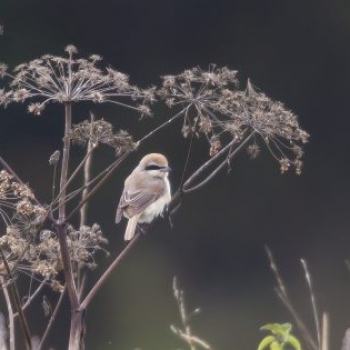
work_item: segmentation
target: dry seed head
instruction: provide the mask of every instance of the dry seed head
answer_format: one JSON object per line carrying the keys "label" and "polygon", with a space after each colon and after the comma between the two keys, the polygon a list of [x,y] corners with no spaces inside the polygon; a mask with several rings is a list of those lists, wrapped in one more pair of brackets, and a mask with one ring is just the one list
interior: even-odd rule
{"label": "dry seed head", "polygon": [[[28,107],[28,111],[36,115],[40,115],[48,102],[77,102],[88,101],[97,103],[110,102],[137,110],[143,115],[150,115],[150,110],[148,106],[154,99],[154,88],[143,90],[129,83],[128,76],[111,68],[100,68],[101,56],[92,54],[88,59],[76,58],[77,50],[75,46],[69,45],[64,49],[68,53],[68,57],[60,57],[46,54],[39,58],[19,65],[9,74],[6,64],[0,63],[0,77],[6,77],[10,80],[11,91],[0,90],[0,105],[6,106],[12,102],[23,102],[30,99],[31,103]],[[140,102],[140,107],[134,106],[134,101]]]}
{"label": "dry seed head", "polygon": [[[301,129],[296,116],[280,102],[272,99],[265,94],[259,91],[248,81],[246,89],[242,90],[238,89],[237,71],[233,71],[226,68],[218,68],[212,64],[206,72],[197,67],[176,75],[168,75],[163,77],[162,87],[158,93],[170,108],[177,108],[184,118],[184,123],[182,129],[182,133],[186,138],[199,119],[197,132],[209,141],[211,155],[215,155],[224,145],[231,141],[242,142],[254,132],[256,141],[261,140],[267,147],[275,159],[281,163],[281,171],[285,172],[292,166],[299,175],[301,168],[302,147],[308,140],[309,134]],[[259,147],[250,145],[247,150],[252,158],[256,157],[259,153]]]}

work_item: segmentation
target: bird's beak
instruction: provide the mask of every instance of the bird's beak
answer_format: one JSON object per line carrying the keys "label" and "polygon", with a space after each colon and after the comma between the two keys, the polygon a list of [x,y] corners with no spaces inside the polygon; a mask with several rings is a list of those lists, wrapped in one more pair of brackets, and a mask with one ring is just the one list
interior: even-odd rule
{"label": "bird's beak", "polygon": [[168,166],[161,168],[160,171],[165,172],[171,172],[171,168]]}

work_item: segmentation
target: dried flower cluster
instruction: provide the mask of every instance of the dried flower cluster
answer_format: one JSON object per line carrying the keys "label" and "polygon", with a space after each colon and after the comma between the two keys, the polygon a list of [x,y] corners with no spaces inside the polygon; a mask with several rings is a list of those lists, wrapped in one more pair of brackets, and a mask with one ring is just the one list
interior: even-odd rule
{"label": "dried flower cluster", "polygon": [[[38,275],[46,278],[54,282],[57,275],[63,268],[60,252],[60,247],[57,234],[50,230],[41,230],[39,235],[35,237],[26,234],[14,224],[8,226],[5,234],[0,239],[0,246],[10,267],[18,265],[19,271],[29,271]],[[97,250],[104,250],[101,245],[106,244],[107,240],[102,234],[99,225],[95,224],[91,227],[87,226],[82,226],[79,230],[75,230],[73,227],[69,226],[67,240],[72,263],[75,268],[87,267],[91,269],[96,267],[94,256]]]}
{"label": "dried flower cluster", "polygon": [[[13,180],[13,176],[5,170],[0,170],[0,215],[7,226],[14,221],[18,222],[23,228],[30,230],[30,227],[29,223],[33,223],[37,224],[44,221],[47,213],[44,207],[34,203],[34,195],[30,188],[26,185]],[[29,232],[33,234],[33,231]]]}
{"label": "dried flower cluster", "polygon": [[101,227],[96,223],[91,226],[81,226],[79,230],[75,230],[72,225],[68,227],[68,245],[71,254],[72,262],[80,265],[80,267],[85,266],[91,269],[95,268],[97,265],[94,256],[96,252],[101,250],[106,253],[108,252],[101,245],[107,245],[108,241],[102,234]]}
{"label": "dried flower cluster", "polygon": [[82,145],[86,144],[90,141],[94,147],[100,143],[108,145],[115,149],[116,155],[119,155],[125,152],[135,149],[136,143],[133,142],[132,137],[127,131],[120,130],[113,134],[113,126],[109,123],[102,119],[90,122],[86,120],[81,123],[74,125],[72,129],[69,131],[68,136],[71,140],[77,143]]}
{"label": "dried flower cluster", "polygon": [[[63,269],[60,251],[60,247],[57,234],[52,231],[43,228],[47,215],[47,210],[35,202],[33,193],[28,186],[17,182],[13,180],[13,176],[3,169],[0,173],[0,213],[6,228],[6,232],[0,238],[0,248],[11,270],[15,265],[18,271],[33,273],[37,275],[49,279],[57,287],[56,275]],[[95,224],[90,227],[82,226],[78,231],[70,225],[67,230],[67,241],[73,266],[81,268],[82,267],[94,268],[96,264],[94,257],[96,251],[103,250],[102,245],[107,244],[107,240],[103,236],[99,225]],[[0,257],[0,273],[6,275],[5,265]]]}
{"label": "dried flower cluster", "polygon": [[[238,90],[237,72],[225,68],[218,68],[212,64],[207,72],[197,68],[187,70],[180,74],[164,76],[162,85],[159,94],[169,107],[179,107],[184,117],[182,132],[185,137],[194,132],[199,135],[204,135],[210,144],[210,153],[213,157],[222,147],[223,143],[235,139],[241,142],[253,133],[260,136],[273,156],[279,161],[282,173],[286,171],[293,165],[297,174],[300,174],[302,166],[302,145],[307,142],[309,135],[299,127],[297,117],[290,111],[286,109],[282,103],[271,99],[263,93],[255,90],[249,81],[245,90]],[[252,158],[258,157],[260,151],[259,145],[255,142],[246,149]]]}
{"label": "dried flower cluster", "polygon": [[[36,115],[40,115],[47,103],[52,102],[66,103],[66,102],[89,101],[97,103],[110,102],[127,107],[136,109],[143,115],[151,115],[149,105],[153,101],[154,89],[142,90],[129,83],[129,77],[125,74],[110,68],[103,69],[98,66],[102,58],[98,55],[92,55],[87,59],[75,57],[77,50],[73,45],[68,45],[65,50],[69,56],[63,57],[48,55],[44,55],[40,58],[18,65],[14,70],[13,74],[9,73],[6,64],[0,63],[0,76],[10,78],[12,90],[6,91],[0,88],[0,104],[6,106],[12,102],[23,102],[28,99],[34,100],[28,107],[28,111]],[[126,102],[125,98],[130,98],[134,101],[140,101],[140,105],[134,107]]]}

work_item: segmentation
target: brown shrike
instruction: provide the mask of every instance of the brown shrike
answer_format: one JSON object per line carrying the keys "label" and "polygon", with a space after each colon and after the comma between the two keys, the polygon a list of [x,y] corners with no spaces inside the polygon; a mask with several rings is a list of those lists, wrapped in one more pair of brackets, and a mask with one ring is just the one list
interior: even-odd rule
{"label": "brown shrike", "polygon": [[117,210],[115,222],[119,223],[123,215],[128,219],[128,222],[124,236],[124,239],[128,241],[133,238],[138,223],[150,223],[158,216],[163,213],[165,206],[171,201],[171,195],[170,184],[168,178],[168,174],[170,170],[167,159],[164,155],[157,153],[150,153],[142,158],[139,164],[125,180],[124,187]]}

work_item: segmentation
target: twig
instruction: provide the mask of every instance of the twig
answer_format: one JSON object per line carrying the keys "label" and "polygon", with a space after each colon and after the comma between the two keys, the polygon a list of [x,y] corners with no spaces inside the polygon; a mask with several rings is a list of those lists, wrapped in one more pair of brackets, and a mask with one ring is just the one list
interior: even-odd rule
{"label": "twig", "polygon": [[[89,140],[86,153],[83,176],[84,175],[83,183],[84,189],[82,193],[81,200],[84,201],[88,194],[89,190],[88,183],[90,182],[91,174],[92,157],[93,153],[92,152],[95,147],[91,140]],[[82,271],[82,267],[80,263],[78,263],[77,270],[77,284],[78,296],[80,300],[84,287],[85,283],[83,283],[82,279],[85,280],[84,275],[82,278],[81,275]],[[80,227],[81,227],[87,224],[88,202],[84,202],[86,203],[80,208]],[[94,120],[94,116],[91,112],[90,117],[90,124],[92,128]]]}
{"label": "twig", "polygon": [[[23,305],[22,308],[23,311],[30,306],[30,304],[39,293],[45,285],[48,280],[48,277],[47,277],[43,280],[42,280],[40,284],[33,294],[29,297]],[[18,317],[18,313],[16,313],[15,312],[14,317]]]}
{"label": "twig", "polygon": [[171,324],[170,328],[172,331],[189,345],[190,350],[196,350],[196,345],[197,345],[204,349],[209,350],[211,349],[211,346],[205,341],[197,336],[193,335],[190,325],[190,320],[193,315],[198,313],[201,309],[195,309],[192,313],[188,314],[187,311],[184,298],[184,294],[183,290],[179,286],[178,281],[175,276],[173,279],[173,294],[176,301],[177,302],[182,324],[183,326],[183,330],[180,329]]}
{"label": "twig", "polygon": [[71,102],[65,102],[65,125],[63,141],[63,151],[60,182],[60,194],[58,206],[58,221],[55,225],[57,230],[64,275],[66,286],[68,292],[71,310],[70,331],[69,343],[68,350],[78,350],[81,344],[81,333],[83,326],[82,319],[77,320],[74,316],[79,308],[79,302],[78,295],[73,275],[73,269],[72,267],[70,253],[67,241],[67,229],[66,206],[67,184],[70,149],[70,140],[68,137],[68,133],[71,129],[72,115],[72,106]]}
{"label": "twig", "polygon": [[[176,277],[174,277],[173,282],[173,293],[178,305],[179,310],[182,323],[184,328],[184,332],[180,330],[178,330],[177,334],[179,335],[189,344],[190,350],[196,350],[195,346],[192,339],[192,334],[189,322],[187,315],[186,308],[184,300],[183,290],[179,289],[178,282]],[[176,329],[175,327],[172,328]]]}
{"label": "twig", "polygon": [[38,347],[37,350],[42,350],[44,344],[47,339],[48,336],[56,317],[61,305],[66,291],[66,287],[65,286],[62,292],[54,309],[46,328],[44,333],[41,339]]}
{"label": "twig", "polygon": [[109,178],[113,173],[127,157],[130,153],[131,152],[125,152],[122,156],[117,159],[118,160],[113,163],[113,166],[109,167],[108,168],[101,180],[93,187],[83,200],[81,200],[78,204],[69,214],[66,219],[66,221],[69,221],[76,212],[79,211],[82,206],[95,195],[100,188]]}
{"label": "twig", "polygon": [[143,142],[165,127],[169,125],[174,121],[184,114],[190,108],[192,104],[191,104],[186,107],[186,108],[182,110],[171,118],[150,132],[139,140],[138,143],[139,144]]}
{"label": "twig", "polygon": [[66,186],[68,174],[70,145],[70,141],[67,135],[71,128],[72,117],[71,114],[71,103],[67,102],[65,105],[65,127],[63,141],[63,151],[61,171],[60,185],[59,212],[59,217],[57,225],[56,223],[61,253],[64,274],[67,286],[71,306],[73,310],[78,308],[78,300],[76,288],[74,281],[69,250],[67,242],[66,211],[65,200],[67,187]]}
{"label": "twig", "polygon": [[[200,346],[204,349],[209,350],[211,349],[211,347],[208,343],[197,337],[192,335],[190,336],[183,332],[179,329],[171,325],[170,328],[174,334],[175,334],[188,343],[194,344],[192,343],[194,343]],[[191,347],[191,349],[195,349],[193,348]]]}
{"label": "twig", "polygon": [[[183,192],[188,193],[197,190],[207,184],[211,179],[215,177],[223,167],[229,163],[232,159],[246,144],[253,136],[255,132],[252,132],[243,142],[239,144],[237,148],[232,152],[229,151],[229,153],[224,161],[221,162],[219,166],[218,166],[203,180],[198,184],[188,189],[189,185],[189,180],[185,182],[186,188]],[[218,153],[222,154],[226,151],[231,149],[233,146],[237,141],[236,137],[223,149],[225,151],[222,153]],[[191,179],[192,181],[195,179]]]}
{"label": "twig", "polygon": [[265,245],[265,249],[270,263],[270,267],[273,273],[277,283],[275,290],[278,296],[286,307],[289,310],[295,321],[297,326],[305,341],[312,350],[318,350],[317,344],[311,335],[308,329],[305,324],[302,320],[292,304],[287,292],[284,282],[279,272],[278,268],[271,251],[268,246]]}
{"label": "twig", "polygon": [[[19,315],[20,324],[23,332],[27,348],[27,349],[31,350],[32,348],[31,337],[27,321],[22,309],[21,304],[21,302],[17,286],[15,281],[13,281],[9,286],[11,297],[14,304]],[[5,255],[0,247],[0,255],[6,271],[6,277],[8,278],[12,278],[11,271]]]}
{"label": "twig", "polygon": [[53,165],[52,185],[52,187],[51,203],[50,207],[51,207],[54,199],[55,197],[56,190],[57,172],[57,167],[59,160],[60,156],[60,152],[57,150],[50,156],[49,163],[51,165]]}
{"label": "twig", "polygon": [[[82,201],[85,200],[85,199],[88,194],[89,189],[87,184],[89,183],[91,175],[92,156],[92,152],[94,149],[94,145],[90,139],[88,142],[87,151],[87,153],[85,158],[86,160],[84,166],[84,174],[83,172],[84,178],[84,189],[82,193]],[[80,208],[80,227],[87,224],[87,216],[88,202],[84,202],[86,203]],[[92,113],[91,114],[90,119],[91,126],[94,121],[94,117]]]}
{"label": "twig", "polygon": [[63,150],[61,170],[60,184],[59,213],[59,221],[61,224],[65,222],[66,213],[65,200],[67,189],[66,187],[68,175],[69,160],[70,148],[70,140],[68,137],[68,133],[71,128],[72,118],[71,103],[67,102],[65,105],[65,127],[63,141]]}
{"label": "twig", "polygon": [[81,311],[82,310],[86,310],[91,301],[107,280],[110,275],[112,272],[120,263],[136,244],[140,237],[140,234],[141,233],[137,232],[134,237],[126,246],[113,262],[103,274],[95,284],[88,294],[82,302],[80,306]]}
{"label": "twig", "polygon": [[301,263],[304,270],[305,276],[306,281],[309,289],[313,314],[315,325],[318,344],[318,348],[321,349],[321,334],[319,316],[316,300],[315,295],[313,289],[313,285],[311,277],[306,261],[303,259],[301,259]]}
{"label": "twig", "polygon": [[7,288],[5,279],[1,276],[0,279],[6,303],[8,312],[9,326],[9,342],[10,350],[15,350],[15,330],[14,315],[11,301],[8,290]]}
{"label": "twig", "polygon": [[[0,314],[0,350],[8,350],[7,343],[8,332],[7,329],[5,317],[1,312]],[[15,349],[11,347],[10,350],[14,350]]]}
{"label": "twig", "polygon": [[64,188],[61,189],[60,192],[52,202],[51,205],[51,207],[58,201],[60,200],[60,197],[62,197],[63,192],[67,189],[70,184],[74,179],[80,170],[86,163],[89,158],[91,153],[95,148],[95,146],[90,146],[92,147],[89,147],[88,151],[84,158],[81,161],[69,178],[66,183],[64,187]]}
{"label": "twig", "polygon": [[61,254],[65,279],[69,297],[71,304],[71,308],[74,310],[78,309],[79,305],[79,302],[76,289],[75,283],[74,283],[72,267],[70,259],[70,254],[67,243],[67,225],[57,225],[57,229],[59,242],[61,249]]}

